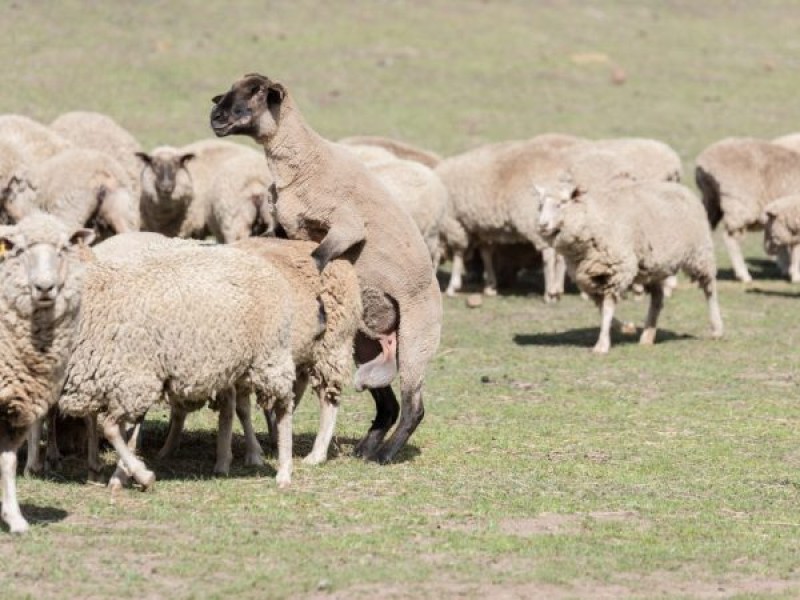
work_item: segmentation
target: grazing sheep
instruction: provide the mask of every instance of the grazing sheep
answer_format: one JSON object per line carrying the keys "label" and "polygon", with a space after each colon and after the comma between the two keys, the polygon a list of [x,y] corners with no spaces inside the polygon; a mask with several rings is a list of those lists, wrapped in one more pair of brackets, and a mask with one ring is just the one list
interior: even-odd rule
{"label": "grazing sheep", "polygon": [[453,256],[452,271],[446,294],[453,296],[461,287],[464,254],[469,246],[479,247],[486,272],[484,294],[496,295],[496,281],[491,253],[493,246],[522,243],[530,243],[543,255],[545,282],[545,301],[555,301],[563,292],[563,263],[541,237],[537,228],[538,204],[531,199],[534,183],[544,183],[557,177],[565,167],[569,150],[585,141],[571,136],[556,134],[545,134],[526,141],[503,142],[484,146],[442,161],[435,170],[447,188],[449,199],[447,215],[442,226],[443,239]]}
{"label": "grazing sheep", "polygon": [[410,215],[416,224],[428,248],[434,269],[438,268],[440,257],[440,227],[445,215],[447,204],[447,191],[440,179],[431,169],[417,162],[399,159],[387,151],[377,146],[364,146],[350,145],[348,149],[356,154],[369,169],[387,188],[393,196]]}
{"label": "grazing sheep", "polygon": [[139,215],[136,200],[128,188],[128,177],[120,165],[111,157],[102,152],[80,148],[70,148],[32,167],[29,176],[35,190],[35,196],[17,194],[6,203],[6,211],[16,219],[39,210],[52,214],[72,225],[93,227],[102,238],[112,233],[121,233],[139,230]]}
{"label": "grazing sheep", "polygon": [[149,153],[140,152],[136,154],[144,164],[141,174],[141,208],[142,230],[156,232],[171,237],[193,237],[204,238],[208,231],[210,189],[223,161],[235,156],[254,151],[241,145],[217,140],[202,140],[180,148],[162,146]]}
{"label": "grazing sheep", "polygon": [[779,198],[766,205],[763,218],[765,223],[764,242],[765,251],[770,255],[777,255],[779,259],[779,264],[784,274],[789,276],[790,282],[795,283],[800,282],[800,195],[795,194]]}
{"label": "grazing sheep", "polygon": [[[356,389],[369,388],[376,402],[377,416],[369,431],[356,448],[357,454],[385,463],[393,459],[424,417],[423,386],[426,369],[439,344],[442,316],[441,297],[425,244],[413,221],[396,202],[383,184],[349,151],[320,137],[306,122],[284,86],[256,73],[234,83],[230,91],[215,98],[210,122],[217,135],[244,134],[252,137],[264,147],[269,167],[277,184],[277,219],[290,239],[305,239],[320,242],[311,254],[321,272],[332,259],[343,256],[353,262],[361,286],[365,326],[357,337],[356,356],[360,366],[356,374]],[[401,378],[402,410],[399,424],[388,440],[382,440],[397,418],[398,404],[390,385],[398,370]]]}
{"label": "grazing sheep", "polygon": [[28,529],[28,524],[22,515],[17,501],[15,482],[18,449],[31,429],[35,429],[56,400],[63,381],[65,366],[73,345],[78,317],[84,268],[76,247],[89,242],[93,234],[90,230],[70,228],[52,216],[38,213],[21,220],[16,226],[0,226],[0,280],[2,284],[0,295],[0,334],[3,350],[0,354],[0,368],[3,385],[0,391],[0,472],[2,492],[2,517],[12,533],[22,533]]}
{"label": "grazing sheep", "polygon": [[698,200],[688,189],[676,183],[640,182],[582,193],[581,188],[572,188],[563,193],[545,193],[541,200],[539,223],[542,234],[565,257],[569,271],[579,288],[593,299],[602,312],[601,332],[593,352],[606,353],[610,347],[610,330],[616,304],[633,283],[640,284],[652,296],[640,344],[652,344],[655,340],[657,320],[663,303],[663,281],[681,269],[700,284],[708,300],[713,338],[722,337],[723,329],[716,292],[716,268],[711,233]]}
{"label": "grazing sheep", "polygon": [[0,140],[15,144],[31,163],[47,159],[72,146],[68,140],[49,128],[27,117],[19,115],[0,115]]}
{"label": "grazing sheep", "polygon": [[276,228],[274,213],[273,182],[266,164],[263,154],[254,151],[239,154],[222,162],[210,188],[208,203],[210,208],[209,229],[219,242],[230,243],[253,236],[275,236]]}
{"label": "grazing sheep", "polygon": [[138,141],[125,129],[108,116],[100,113],[80,111],[75,111],[62,114],[50,124],[50,128],[78,147],[91,149],[102,152],[112,157],[124,168],[129,178],[128,186],[135,196],[139,195],[141,164],[134,155],[142,150]]}
{"label": "grazing sheep", "polygon": [[[193,407],[219,396],[223,404],[232,390],[245,395],[254,390],[259,403],[275,402],[279,443],[277,483],[282,487],[290,483],[292,466],[291,453],[292,390],[295,378],[291,350],[292,311],[290,289],[283,275],[264,261],[231,247],[162,239],[155,242],[152,252],[142,252],[139,259],[112,265],[96,260],[87,273],[76,346],[67,366],[67,377],[58,408],[72,416],[96,416],[104,434],[120,456],[118,471],[130,474],[147,490],[156,479],[123,439],[120,427],[128,423],[139,423],[149,409],[165,396],[171,405]],[[152,239],[153,234],[128,234]],[[109,484],[120,485],[118,475]]]}
{"label": "grazing sheep", "polygon": [[726,138],[709,146],[697,157],[696,182],[703,195],[703,200],[711,227],[715,228],[721,221],[723,225],[723,238],[737,279],[748,283],[752,278],[745,263],[739,243],[746,231],[760,229],[763,225],[762,220],[764,209],[768,203],[777,198],[795,193],[800,189],[800,154],[786,148],[761,140],[749,138]]}
{"label": "grazing sheep", "polygon": [[339,143],[347,145],[363,146],[367,146],[384,149],[394,156],[400,159],[415,161],[433,170],[443,159],[438,154],[425,150],[416,147],[407,143],[392,139],[378,136],[353,136],[339,140]]}

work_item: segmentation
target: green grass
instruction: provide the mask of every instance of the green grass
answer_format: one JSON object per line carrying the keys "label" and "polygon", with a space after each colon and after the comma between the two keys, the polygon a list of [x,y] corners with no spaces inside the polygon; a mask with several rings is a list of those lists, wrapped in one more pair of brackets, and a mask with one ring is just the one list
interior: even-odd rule
{"label": "green grass", "polygon": [[[595,310],[572,294],[553,307],[525,294],[488,299],[480,309],[466,309],[462,298],[446,299],[442,347],[430,370],[425,421],[395,465],[381,467],[352,458],[352,445],[366,430],[374,412],[368,396],[348,393],[341,412],[334,459],[322,467],[305,467],[298,459],[291,491],[276,491],[272,466],[251,470],[236,464],[230,478],[212,479],[214,417],[208,412],[194,414],[178,457],[159,463],[154,455],[164,435],[162,410],[146,433],[145,457],[160,477],[153,494],[125,491],[112,497],[106,489],[83,484],[81,462],[68,460],[64,475],[18,483],[24,512],[35,525],[27,538],[0,537],[0,584],[4,597],[271,597],[301,596],[481,597],[722,597],[796,597],[800,556],[800,439],[798,435],[796,289],[776,279],[773,267],[754,264],[759,278],[749,289],[731,281],[729,265],[720,248],[721,298],[727,338],[710,341],[702,293],[685,285],[666,303],[657,345],[646,349],[619,335],[608,357],[590,355],[599,324]],[[661,138],[682,153],[689,175],[692,159],[707,144],[732,133],[767,138],[799,129],[800,105],[796,99],[799,6],[788,2],[482,2],[380,2],[90,3],[6,2],[0,9],[0,58],[4,59],[0,112],[26,113],[47,122],[68,109],[90,109],[110,113],[149,147],[207,137],[209,100],[245,72],[260,71],[289,84],[310,123],[329,138],[365,133],[397,136],[447,155],[489,141],[560,131],[595,137],[633,135]],[[309,449],[318,416],[314,400],[304,400],[296,422],[298,456]],[[629,300],[619,314],[640,322],[647,306]],[[746,255],[763,260],[757,237],[751,236]],[[610,83],[615,64],[627,72],[623,86]]]}

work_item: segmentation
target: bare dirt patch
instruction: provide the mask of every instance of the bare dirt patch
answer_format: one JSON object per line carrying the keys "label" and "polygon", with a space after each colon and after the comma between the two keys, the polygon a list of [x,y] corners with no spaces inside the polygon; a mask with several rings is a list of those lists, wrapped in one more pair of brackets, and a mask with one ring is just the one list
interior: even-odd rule
{"label": "bare dirt patch", "polygon": [[586,524],[592,521],[601,522],[609,522],[632,523],[639,527],[645,527],[650,524],[634,511],[594,511],[596,512],[570,514],[544,513],[532,518],[515,518],[505,519],[500,522],[500,529],[506,534],[524,537],[539,535],[561,535],[578,534],[584,529]]}

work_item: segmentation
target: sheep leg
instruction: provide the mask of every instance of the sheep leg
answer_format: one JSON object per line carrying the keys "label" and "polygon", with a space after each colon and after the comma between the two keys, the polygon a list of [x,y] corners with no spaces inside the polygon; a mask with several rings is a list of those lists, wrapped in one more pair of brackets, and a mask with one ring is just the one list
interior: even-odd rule
{"label": "sheep leg", "polygon": [[487,246],[481,246],[479,250],[484,269],[483,273],[484,281],[484,285],[483,294],[489,296],[497,296],[497,280],[493,262],[493,254],[491,248]]}
{"label": "sheep leg", "polygon": [[404,381],[401,389],[402,401],[400,420],[397,427],[389,439],[382,445],[375,458],[379,464],[386,464],[391,462],[413,433],[424,417],[424,409],[422,389],[422,381],[411,387]]}
{"label": "sheep leg", "polygon": [[599,302],[601,313],[601,324],[599,337],[592,351],[596,353],[603,354],[608,353],[611,345],[610,332],[613,320],[616,303],[615,299],[611,296],[606,295]]}
{"label": "sheep leg", "polygon": [[102,466],[99,459],[99,442],[96,419],[96,415],[90,415],[85,418],[87,433],[87,453],[88,475],[88,481],[93,482],[100,482],[102,477]]}
{"label": "sheep leg", "polygon": [[369,390],[375,403],[376,409],[376,415],[368,432],[357,445],[354,451],[355,456],[371,459],[374,455],[377,448],[398,418],[400,408],[392,388],[388,387]]}
{"label": "sheep leg", "polygon": [[274,408],[277,428],[278,446],[278,469],[276,477],[276,481],[279,488],[283,489],[289,486],[291,482],[292,466],[292,433],[293,399],[279,399],[275,404]]}
{"label": "sheep leg", "polygon": [[232,441],[233,416],[236,399],[236,395],[233,389],[230,388],[220,392],[217,442],[216,453],[216,462],[213,471],[215,475],[228,475],[232,459],[232,453],[231,449]]}
{"label": "sheep leg", "polygon": [[564,294],[567,271],[566,260],[561,254],[555,252],[554,276],[553,287],[554,293],[557,298],[559,298]]}
{"label": "sheep leg", "polygon": [[[115,471],[110,479],[108,484],[112,491],[121,489],[130,485],[131,474],[127,469],[120,458],[117,463]],[[129,433],[127,444],[129,449],[134,453],[138,452],[140,427],[141,419]]]}
{"label": "sheep leg", "polygon": [[715,279],[712,277],[704,281],[701,280],[701,285],[707,300],[712,332],[712,338],[717,339],[723,337],[723,323],[719,306],[717,288]]}
{"label": "sheep leg", "polygon": [[380,345],[380,352],[375,358],[359,366],[355,375],[354,386],[357,391],[362,391],[367,388],[381,388],[389,386],[397,374],[397,332],[393,331],[386,334],[380,335],[377,340]]}
{"label": "sheep leg", "polygon": [[318,246],[313,250],[311,255],[317,265],[319,272],[323,271],[326,265],[332,260],[340,256],[356,245],[364,242],[366,233],[363,218],[352,208],[345,204],[340,204],[329,216],[330,228]]}
{"label": "sheep leg", "polygon": [[124,439],[119,424],[107,415],[103,421],[103,434],[112,445],[120,458],[120,462],[114,475],[108,484],[114,490],[121,486],[117,475],[121,472],[130,473],[145,491],[151,488],[155,482],[155,476],[135,454],[130,445],[135,448],[138,439],[139,423],[135,427],[128,444]]}
{"label": "sheep leg", "polygon": [[780,272],[784,276],[790,276],[791,252],[790,246],[782,245],[778,247],[775,260]]}
{"label": "sheep leg", "polygon": [[303,460],[304,464],[315,465],[320,464],[326,461],[329,446],[334,433],[338,409],[338,402],[336,398],[331,398],[322,390],[317,390],[318,397],[320,405],[320,425],[311,451]]}
{"label": "sheep leg", "polygon": [[44,470],[44,464],[41,454],[41,440],[45,416],[35,421],[28,431],[27,438],[27,454],[26,463],[24,469],[24,476],[29,477],[42,474]]}
{"label": "sheep leg", "polygon": [[172,404],[170,411],[170,418],[167,436],[164,443],[157,456],[161,460],[171,457],[179,447],[181,434],[184,428],[186,417],[188,413],[181,407]]}
{"label": "sheep leg", "polygon": [[[276,451],[278,447],[278,442],[277,423],[274,408],[264,409],[265,417],[267,424],[270,441],[270,447]],[[308,382],[308,373],[297,373],[293,387],[294,409],[296,409],[305,392]]]}
{"label": "sheep leg", "polygon": [[48,431],[46,451],[46,468],[52,470],[60,470],[62,456],[58,447],[57,428],[58,411],[56,407],[52,407],[47,416],[48,426]]}
{"label": "sheep leg", "polygon": [[650,345],[654,344],[656,335],[658,318],[663,306],[663,301],[664,295],[662,283],[647,286],[647,290],[650,294],[650,303],[643,331],[640,338],[640,344],[645,345]]}
{"label": "sheep leg", "polygon": [[22,515],[17,499],[16,482],[17,458],[17,451],[27,437],[24,430],[11,428],[6,425],[0,427],[0,487],[2,487],[2,508],[0,516],[8,526],[11,533],[25,533],[29,528],[29,524]]}
{"label": "sheep leg", "polygon": [[664,297],[668,298],[672,296],[673,291],[678,287],[678,280],[677,275],[671,275],[665,279],[662,286],[664,295]]}
{"label": "sheep leg", "polygon": [[751,282],[752,278],[745,263],[739,242],[739,240],[742,236],[741,233],[732,234],[724,228],[722,233],[724,242],[731,261],[736,278],[743,282]]}
{"label": "sheep leg", "polygon": [[800,244],[791,245],[790,252],[790,263],[788,271],[791,283],[796,283],[800,282]]}
{"label": "sheep leg", "polygon": [[544,283],[544,302],[549,303],[557,301],[560,294],[556,290],[556,253],[555,249],[551,247],[546,247],[542,252]]}
{"label": "sheep leg", "polygon": [[249,391],[245,389],[236,389],[236,404],[235,409],[237,417],[242,427],[245,439],[245,455],[244,464],[248,466],[260,466],[264,464],[264,454],[256,436],[252,423],[251,412],[251,401]]}
{"label": "sheep leg", "polygon": [[462,279],[464,268],[464,250],[453,250],[452,265],[450,279],[445,294],[451,297],[455,296],[456,292],[462,288]]}

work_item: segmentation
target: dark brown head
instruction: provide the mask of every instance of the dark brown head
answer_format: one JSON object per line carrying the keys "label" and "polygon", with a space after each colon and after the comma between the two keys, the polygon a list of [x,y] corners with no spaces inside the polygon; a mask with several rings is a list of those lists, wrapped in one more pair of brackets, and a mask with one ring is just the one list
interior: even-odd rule
{"label": "dark brown head", "polygon": [[181,152],[171,147],[159,147],[149,154],[142,152],[135,152],[136,156],[141,160],[144,166],[141,176],[141,182],[144,189],[151,193],[154,197],[163,198],[169,198],[173,196],[177,188],[181,188],[180,181],[182,175],[191,181],[191,177],[186,167],[187,163],[196,157],[192,152]]}
{"label": "dark brown head", "polygon": [[236,134],[246,135],[258,140],[268,140],[277,130],[281,106],[286,95],[284,86],[262,75],[256,74],[249,74],[234,83],[229,91],[212,99],[214,104],[210,116],[211,127],[218,137]]}

